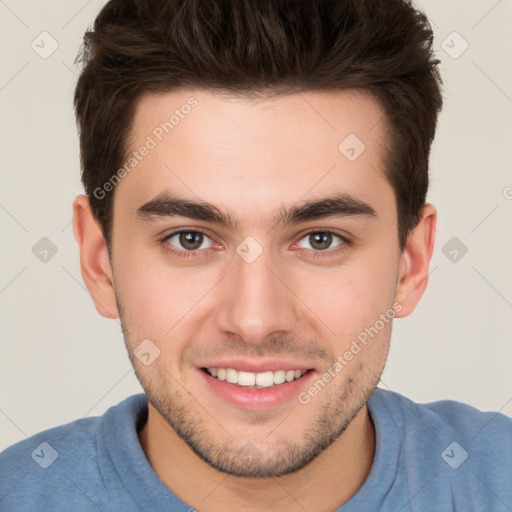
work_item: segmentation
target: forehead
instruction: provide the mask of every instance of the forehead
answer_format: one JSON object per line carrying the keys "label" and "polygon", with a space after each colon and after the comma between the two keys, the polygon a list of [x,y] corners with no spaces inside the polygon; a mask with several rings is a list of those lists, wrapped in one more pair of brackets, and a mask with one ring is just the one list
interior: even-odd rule
{"label": "forehead", "polygon": [[199,89],[180,89],[168,93],[144,96],[137,104],[133,121],[127,159],[135,152],[133,166],[116,187],[116,197],[130,203],[132,209],[166,191],[174,194],[222,205],[232,211],[241,210],[262,214],[280,209],[307,196],[336,192],[347,193],[371,203],[393,195],[386,178],[384,166],[386,123],[381,106],[370,94],[354,91],[331,92],[313,91],[266,98],[221,95],[217,92]]}

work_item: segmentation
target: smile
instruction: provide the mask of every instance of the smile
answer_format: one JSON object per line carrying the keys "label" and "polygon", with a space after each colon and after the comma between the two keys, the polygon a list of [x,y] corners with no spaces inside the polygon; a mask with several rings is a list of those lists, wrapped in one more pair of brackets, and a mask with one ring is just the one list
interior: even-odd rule
{"label": "smile", "polygon": [[239,371],[232,368],[206,368],[205,371],[218,380],[244,387],[250,387],[258,389],[271,387],[275,386],[298,379],[306,372],[301,370],[286,370],[268,371],[256,373],[244,371]]}

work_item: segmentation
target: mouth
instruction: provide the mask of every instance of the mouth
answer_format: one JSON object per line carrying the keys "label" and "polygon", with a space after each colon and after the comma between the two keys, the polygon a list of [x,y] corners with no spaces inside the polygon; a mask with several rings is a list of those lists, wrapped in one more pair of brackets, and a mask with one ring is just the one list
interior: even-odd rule
{"label": "mouth", "polygon": [[208,373],[213,378],[243,387],[258,389],[268,388],[278,386],[287,382],[291,382],[299,379],[310,370],[288,370],[266,371],[257,373],[245,371],[237,370],[233,368],[203,368],[202,370]]}
{"label": "mouth", "polygon": [[[229,404],[239,409],[258,411],[267,411],[290,405],[297,401],[299,393],[311,384],[318,372],[316,370],[303,367],[294,369],[292,365],[281,369],[279,364],[268,364],[267,367],[250,368],[250,364],[239,364],[245,369],[236,368],[232,366],[226,365],[226,367],[219,365],[212,366],[198,367],[199,375],[203,376],[201,380],[209,397],[213,400],[212,405],[219,399],[225,404]],[[250,369],[259,371],[248,371]]]}

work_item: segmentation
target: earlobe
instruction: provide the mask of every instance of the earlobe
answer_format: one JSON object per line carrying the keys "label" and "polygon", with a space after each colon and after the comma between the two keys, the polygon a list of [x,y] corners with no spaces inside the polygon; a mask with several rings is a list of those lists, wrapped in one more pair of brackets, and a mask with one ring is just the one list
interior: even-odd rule
{"label": "earlobe", "polygon": [[120,318],[115,296],[113,272],[110,264],[107,245],[100,227],[91,210],[87,196],[79,194],[73,202],[73,232],[79,248],[81,272],[85,283],[90,293],[97,311],[106,318]]}
{"label": "earlobe", "polygon": [[401,304],[402,308],[395,316],[398,317],[404,317],[412,313],[422,296],[427,286],[429,265],[434,247],[437,212],[433,205],[427,203],[423,208],[420,220],[415,228],[410,232],[406,246],[400,258],[400,262],[399,275],[395,297],[395,300]]}

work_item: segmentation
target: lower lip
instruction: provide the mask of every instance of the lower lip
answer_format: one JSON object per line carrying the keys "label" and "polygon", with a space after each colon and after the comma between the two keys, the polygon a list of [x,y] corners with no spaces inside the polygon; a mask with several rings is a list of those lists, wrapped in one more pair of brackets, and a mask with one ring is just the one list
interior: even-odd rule
{"label": "lower lip", "polygon": [[252,410],[267,410],[275,408],[293,399],[297,400],[298,395],[309,383],[314,377],[315,371],[311,370],[299,378],[289,382],[264,388],[254,388],[241,386],[220,380],[212,376],[202,369],[198,369],[199,374],[206,384],[216,395],[221,397],[225,401],[240,408]]}

